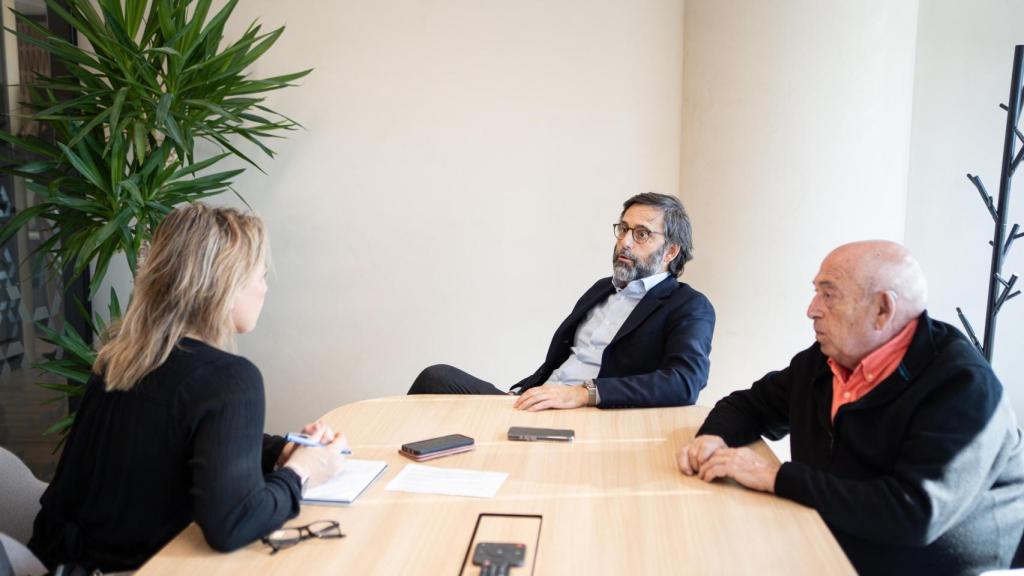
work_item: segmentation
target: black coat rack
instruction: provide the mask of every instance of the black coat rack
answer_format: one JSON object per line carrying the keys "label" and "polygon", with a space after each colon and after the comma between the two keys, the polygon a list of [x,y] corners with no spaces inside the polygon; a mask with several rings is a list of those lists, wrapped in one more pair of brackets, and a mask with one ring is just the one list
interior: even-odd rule
{"label": "black coat rack", "polygon": [[[1014,52],[1009,101],[1000,105],[1007,113],[999,190],[996,203],[987,192],[979,176],[968,173],[967,177],[977,189],[995,223],[994,237],[990,244],[992,248],[991,266],[984,332],[984,342],[980,343],[970,323],[958,306],[956,310],[972,342],[990,363],[992,359],[997,315],[1004,304],[1022,292],[1014,289],[1018,276],[1013,274],[1006,280],[1001,273],[1004,260],[1015,240],[1024,236],[1020,231],[1020,224],[1015,223],[1007,235],[1006,231],[1011,181],[1015,171],[1024,161],[1024,132],[1018,127],[1024,102],[1022,91],[1022,80],[1024,76],[1024,45],[1017,45]],[[1020,151],[1014,152],[1019,139],[1021,146]]]}

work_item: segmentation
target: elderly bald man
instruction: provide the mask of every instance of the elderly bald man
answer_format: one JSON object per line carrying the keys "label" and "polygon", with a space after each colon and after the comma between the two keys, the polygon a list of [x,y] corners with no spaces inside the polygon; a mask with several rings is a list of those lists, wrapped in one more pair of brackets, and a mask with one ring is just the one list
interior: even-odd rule
{"label": "elderly bald man", "polygon": [[[817,343],[794,356],[787,368],[767,374],[748,390],[734,392],[717,403],[691,443],[677,453],[681,471],[708,481],[728,477],[749,488],[774,493],[818,510],[857,570],[863,574],[975,574],[1021,561],[1019,547],[1024,529],[1024,456],[1021,432],[998,379],[976,349],[954,327],[930,318],[926,312],[927,286],[919,265],[904,247],[893,242],[873,241],[842,245],[827,256],[813,282],[816,291],[806,314],[813,322]],[[762,436],[778,439],[791,435],[792,461],[778,465],[764,460],[744,446]]]}

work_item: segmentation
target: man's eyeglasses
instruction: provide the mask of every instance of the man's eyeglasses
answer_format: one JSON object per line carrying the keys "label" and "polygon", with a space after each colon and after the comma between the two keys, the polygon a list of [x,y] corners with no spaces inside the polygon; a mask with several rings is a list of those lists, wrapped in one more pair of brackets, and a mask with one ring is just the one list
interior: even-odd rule
{"label": "man's eyeglasses", "polygon": [[262,538],[263,543],[269,545],[272,549],[271,555],[275,554],[280,550],[294,546],[305,540],[313,538],[325,539],[342,538],[346,536],[341,532],[339,523],[335,521],[317,521],[304,526],[296,527],[285,527],[274,531]]}
{"label": "man's eyeglasses", "polygon": [[625,236],[627,232],[632,232],[633,240],[638,244],[644,244],[651,239],[652,235],[664,235],[664,233],[652,231],[642,226],[632,228],[622,222],[613,224],[613,232],[616,238],[621,240]]}

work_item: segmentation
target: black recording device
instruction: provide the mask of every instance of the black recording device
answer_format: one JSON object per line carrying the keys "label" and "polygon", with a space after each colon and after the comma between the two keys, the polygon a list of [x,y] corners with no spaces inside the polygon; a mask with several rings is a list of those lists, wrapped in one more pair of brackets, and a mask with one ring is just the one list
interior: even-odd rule
{"label": "black recording device", "polygon": [[480,542],[476,546],[472,560],[473,564],[481,567],[479,576],[508,576],[511,567],[518,567],[523,566],[525,559],[526,545],[519,543],[498,543]]}

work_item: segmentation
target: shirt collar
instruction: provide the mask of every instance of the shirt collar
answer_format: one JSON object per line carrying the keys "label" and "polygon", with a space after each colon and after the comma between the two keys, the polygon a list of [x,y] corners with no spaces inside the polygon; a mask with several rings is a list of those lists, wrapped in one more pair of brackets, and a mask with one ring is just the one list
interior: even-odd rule
{"label": "shirt collar", "polygon": [[629,294],[633,294],[644,295],[652,288],[664,280],[669,276],[669,272],[663,272],[640,279],[633,280],[624,287],[621,288],[614,284],[614,279],[613,284],[617,293],[625,291]]}

